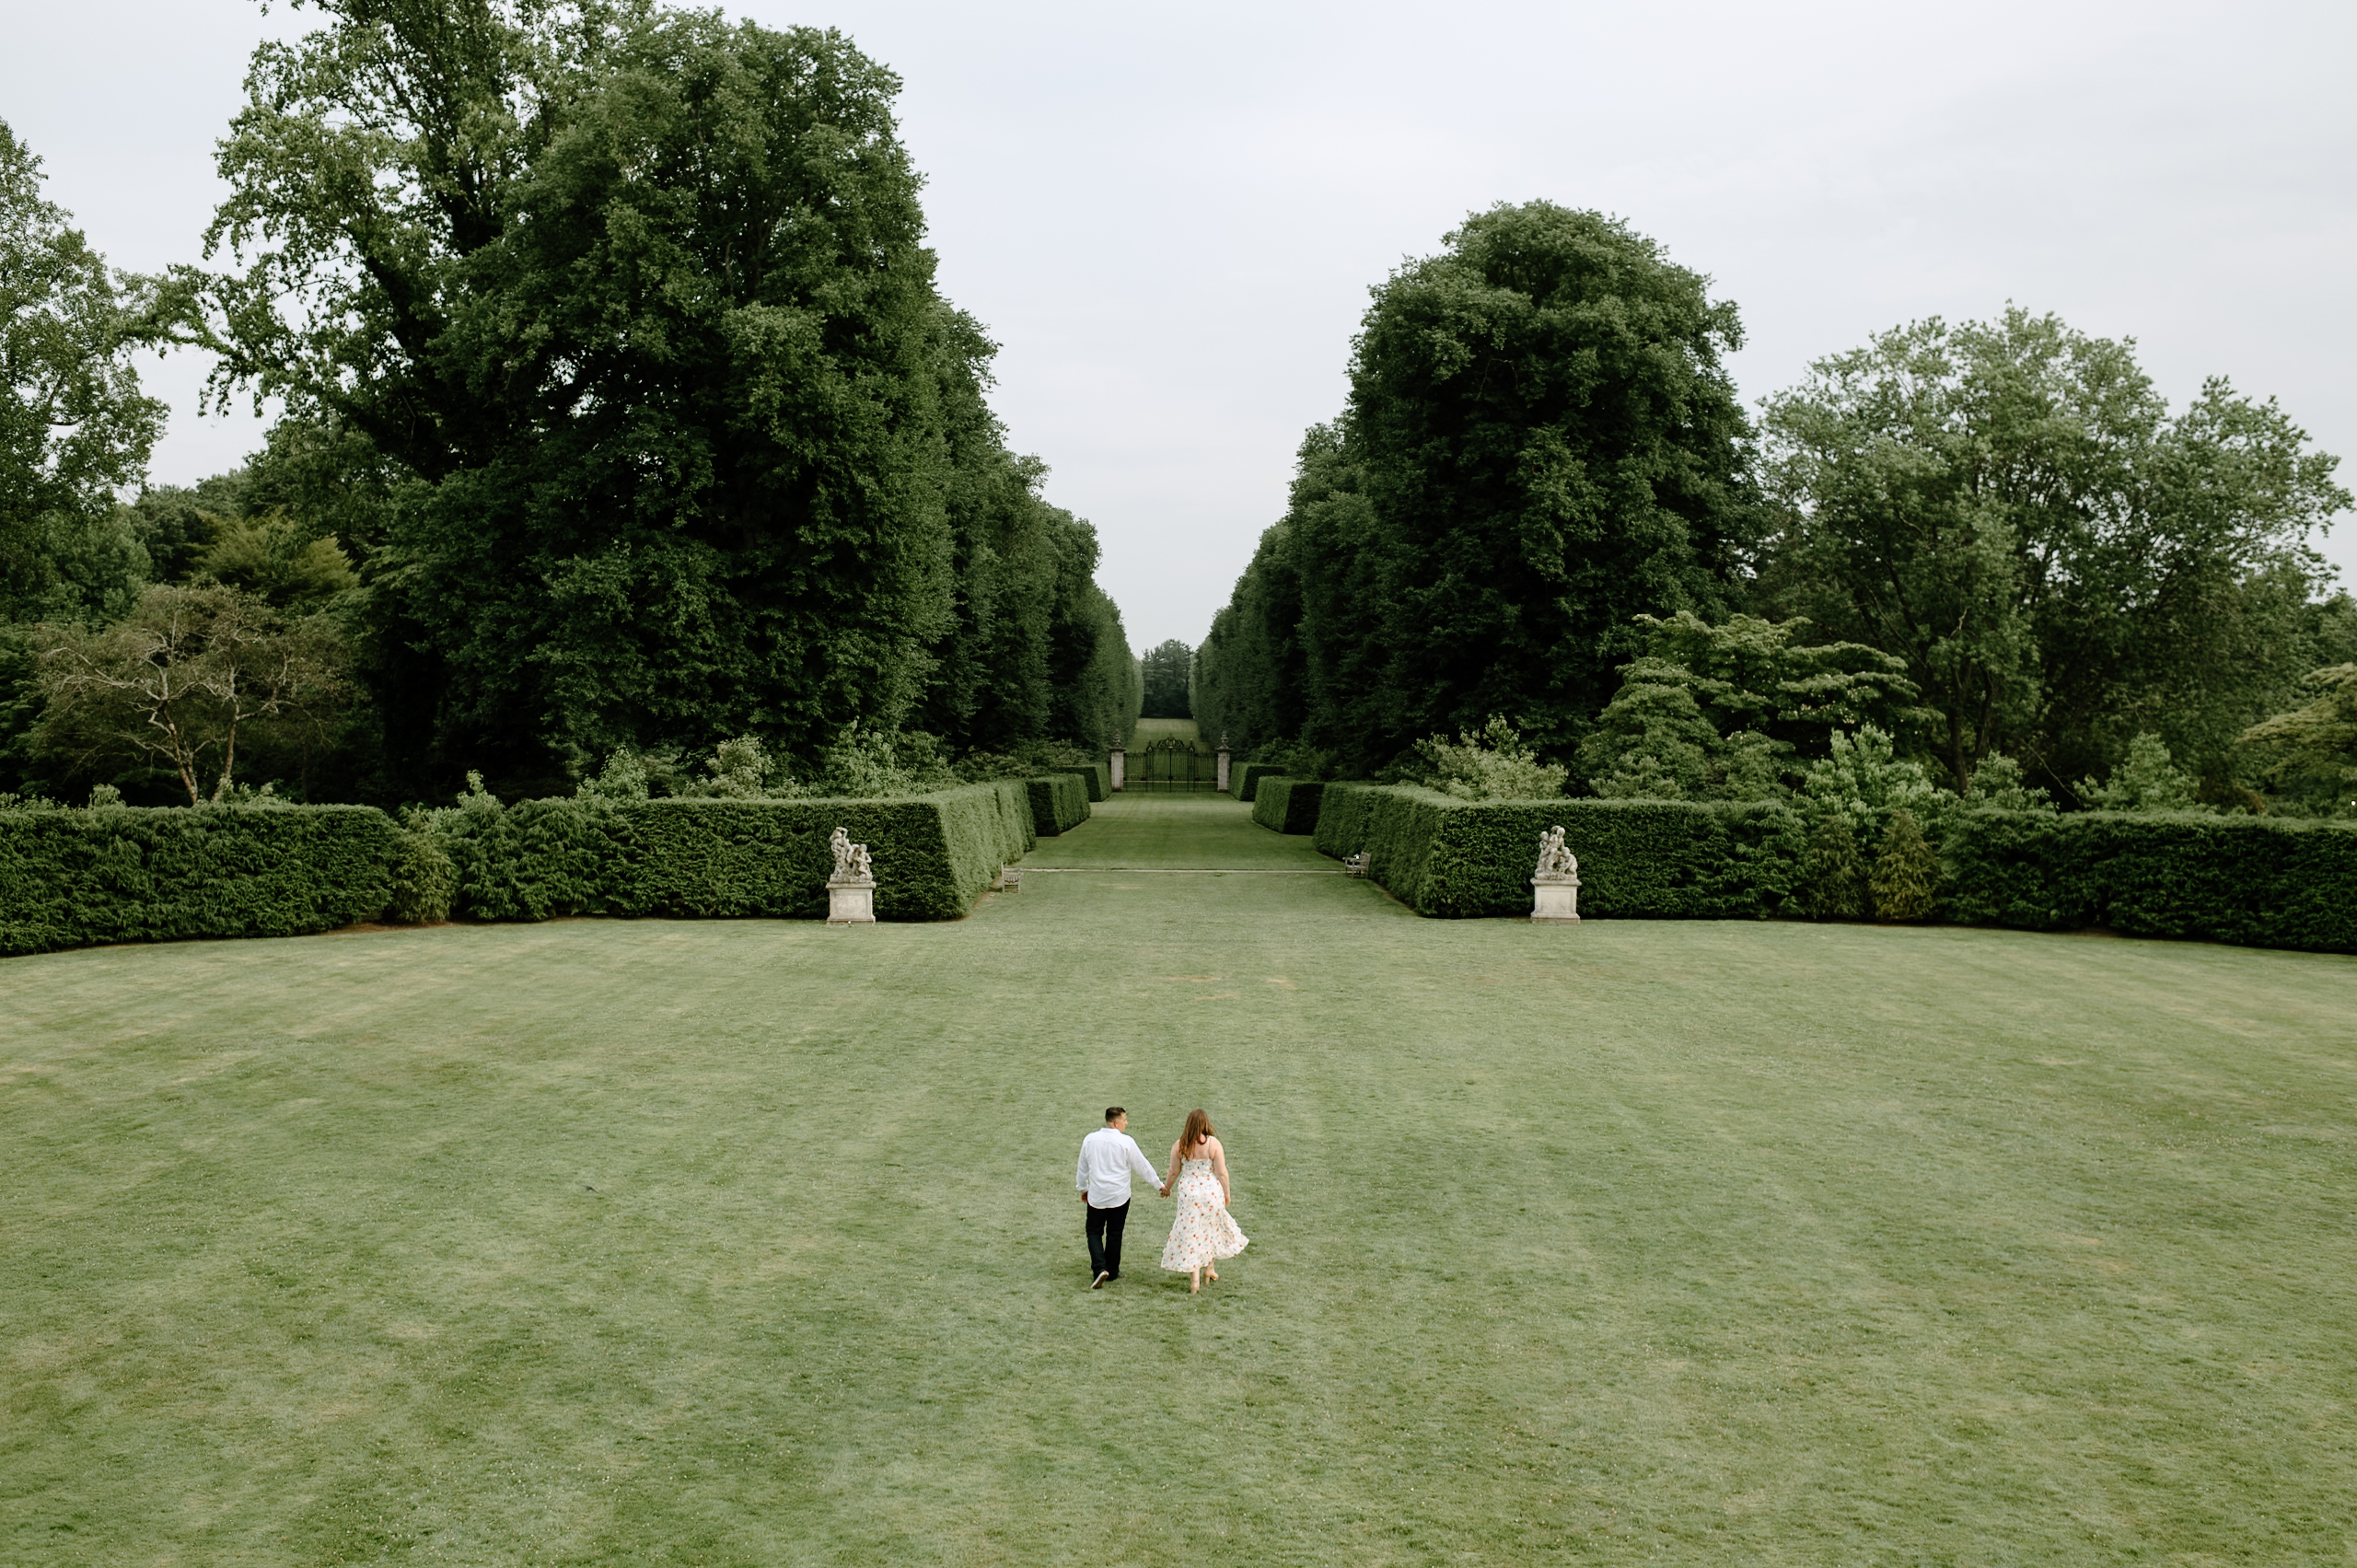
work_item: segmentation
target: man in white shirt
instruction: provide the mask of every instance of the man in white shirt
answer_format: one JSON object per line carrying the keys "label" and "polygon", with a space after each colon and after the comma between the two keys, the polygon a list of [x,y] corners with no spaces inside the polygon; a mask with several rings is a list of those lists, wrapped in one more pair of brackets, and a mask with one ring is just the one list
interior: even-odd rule
{"label": "man in white shirt", "polygon": [[1126,1109],[1117,1106],[1107,1109],[1105,1126],[1084,1138],[1075,1179],[1086,1211],[1086,1230],[1093,1274],[1092,1290],[1119,1276],[1123,1231],[1131,1201],[1132,1175],[1141,1176],[1161,1194],[1157,1172],[1126,1132]]}

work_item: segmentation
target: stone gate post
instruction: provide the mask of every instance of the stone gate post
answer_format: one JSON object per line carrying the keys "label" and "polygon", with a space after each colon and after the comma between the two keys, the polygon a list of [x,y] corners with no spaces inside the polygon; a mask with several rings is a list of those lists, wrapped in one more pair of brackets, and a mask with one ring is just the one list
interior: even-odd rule
{"label": "stone gate post", "polygon": [[1122,742],[1117,738],[1109,743],[1109,786],[1112,791],[1120,793],[1124,788],[1125,768],[1125,749]]}
{"label": "stone gate post", "polygon": [[1221,794],[1228,793],[1230,788],[1230,749],[1227,738],[1223,734],[1220,738],[1217,749],[1216,788]]}

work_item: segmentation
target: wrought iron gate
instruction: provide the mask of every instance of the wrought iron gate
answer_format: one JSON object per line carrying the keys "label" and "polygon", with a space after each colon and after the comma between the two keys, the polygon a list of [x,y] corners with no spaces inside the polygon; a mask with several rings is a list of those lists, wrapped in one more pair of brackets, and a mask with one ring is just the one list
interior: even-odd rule
{"label": "wrought iron gate", "polygon": [[1125,790],[1161,793],[1216,792],[1217,786],[1217,757],[1214,751],[1199,749],[1197,743],[1177,737],[1165,737],[1128,754]]}

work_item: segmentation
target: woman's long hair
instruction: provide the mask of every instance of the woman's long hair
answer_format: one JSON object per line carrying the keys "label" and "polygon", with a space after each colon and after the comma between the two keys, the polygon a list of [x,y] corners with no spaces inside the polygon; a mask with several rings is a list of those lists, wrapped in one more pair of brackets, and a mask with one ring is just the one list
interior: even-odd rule
{"label": "woman's long hair", "polygon": [[1205,1110],[1199,1108],[1190,1111],[1187,1117],[1180,1143],[1181,1153],[1200,1147],[1206,1139],[1216,1134]]}

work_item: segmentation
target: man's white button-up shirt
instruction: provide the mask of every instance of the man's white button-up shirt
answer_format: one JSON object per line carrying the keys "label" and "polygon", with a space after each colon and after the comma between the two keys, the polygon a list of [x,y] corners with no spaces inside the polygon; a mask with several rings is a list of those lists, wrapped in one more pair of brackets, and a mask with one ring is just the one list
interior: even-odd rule
{"label": "man's white button-up shirt", "polygon": [[1131,1179],[1133,1173],[1159,1189],[1160,1176],[1128,1133],[1109,1126],[1087,1135],[1083,1141],[1076,1175],[1076,1187],[1086,1193],[1088,1204],[1097,1208],[1116,1208],[1132,1202]]}

